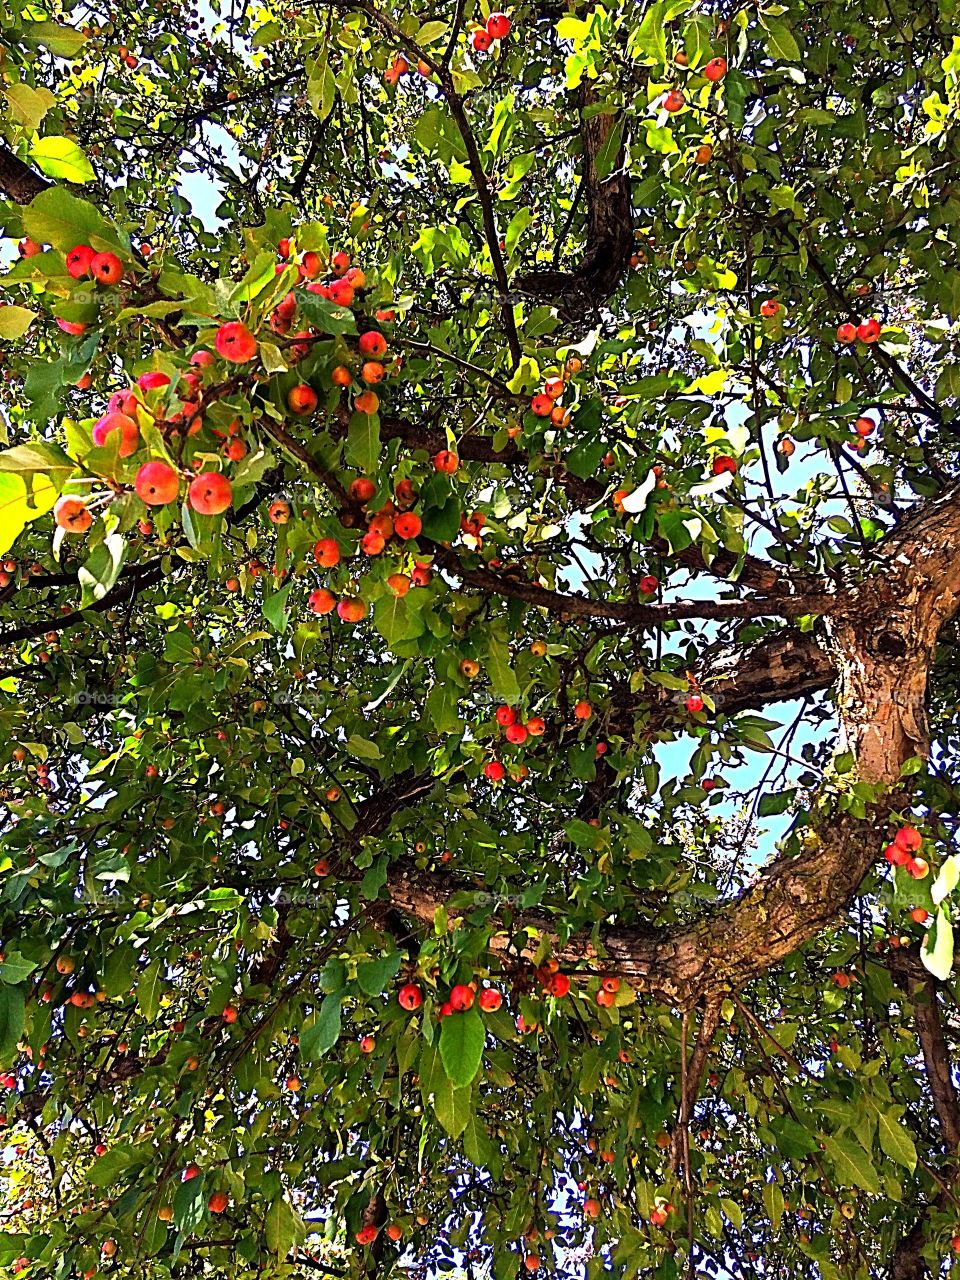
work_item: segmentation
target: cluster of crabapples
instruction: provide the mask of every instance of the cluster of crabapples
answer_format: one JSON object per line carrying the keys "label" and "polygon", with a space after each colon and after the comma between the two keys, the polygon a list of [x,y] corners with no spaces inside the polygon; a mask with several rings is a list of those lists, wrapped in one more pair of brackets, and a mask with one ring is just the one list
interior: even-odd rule
{"label": "cluster of crabapples", "polygon": [[[410,479],[401,479],[395,485],[393,498],[383,503],[377,511],[371,512],[367,506],[376,493],[376,486],[368,477],[358,476],[351,482],[348,492],[351,501],[361,506],[367,517],[367,528],[360,541],[360,550],[369,557],[380,556],[390,544],[404,555],[422,531],[421,516],[408,509],[416,503],[416,492]],[[321,587],[311,592],[308,602],[310,610],[317,615],[325,615],[336,609],[341,620],[350,623],[359,622],[367,613],[366,603],[356,596],[348,595],[338,599],[328,587]],[[407,572],[398,571],[389,575],[385,583],[394,596],[403,597],[412,587],[427,586],[433,578],[430,566],[414,558]],[[339,565],[344,555],[341,545],[335,537],[323,537],[316,542],[313,549],[314,559],[320,568],[329,570]]]}
{"label": "cluster of crabapples", "polygon": [[530,404],[530,410],[537,418],[549,418],[553,426],[560,427],[567,427],[571,420],[571,409],[564,407],[559,403],[563,396],[570,378],[582,369],[582,362],[578,356],[570,356],[566,359],[562,372],[548,376],[545,380],[542,389],[533,395]]}
{"label": "cluster of crabapples", "polygon": [[[531,738],[540,738],[546,732],[546,723],[541,717],[535,716],[523,721],[515,709],[506,704],[502,704],[496,709],[495,718],[497,723],[503,731],[503,738],[512,746],[522,746]],[[499,783],[506,777],[507,769],[498,759],[492,759],[484,766],[483,773],[490,782]],[[580,700],[574,706],[574,717],[579,723],[589,720],[593,714],[593,706],[586,700]],[[598,744],[598,754],[603,754],[606,749],[606,744]],[[525,768],[521,766],[521,776],[525,776]]]}
{"label": "cluster of crabapples", "polygon": [[915,879],[922,879],[928,875],[930,868],[926,859],[916,856],[922,845],[923,837],[917,829],[911,826],[905,826],[898,829],[892,842],[885,847],[884,855],[888,863],[902,868]]}
{"label": "cluster of crabapples", "polygon": [[[146,447],[142,433],[147,426],[157,431],[173,452],[144,461],[133,478],[132,489],[148,508],[161,508],[179,500],[186,482],[186,504],[200,516],[218,516],[234,502],[230,477],[210,463],[218,450],[227,463],[239,463],[249,452],[238,417],[223,430],[205,424],[204,411],[218,394],[208,381],[217,373],[217,358],[237,368],[251,364],[259,353],[257,337],[242,320],[223,322],[216,331],[213,350],[198,348],[175,378],[156,368],[138,376],[133,387],[112,394],[105,413],[93,426],[92,443],[102,449],[115,443],[119,459],[131,458]],[[381,361],[389,346],[381,330],[371,327],[356,340],[359,374],[340,362],[329,373],[333,385],[353,394],[353,408],[357,413],[375,414],[381,401],[373,388],[388,375]],[[366,276],[343,251],[332,255],[329,266],[333,277],[328,284],[317,280],[325,265],[319,254],[307,251],[296,264],[305,289],[339,306],[351,307],[366,284]],[[289,291],[268,316],[272,333],[290,336],[288,357],[294,364],[310,352],[321,331],[312,328],[292,333],[298,309],[297,295]],[[97,254],[81,244],[66,254],[67,268],[77,279],[91,272],[104,282],[117,283],[122,275],[122,264],[113,254]],[[53,509],[57,525],[67,533],[82,534],[92,526],[96,504],[72,495],[63,495]],[[306,418],[318,407],[318,393],[308,382],[294,385],[286,395],[286,410],[295,417]],[[193,469],[183,463],[183,445],[189,439],[202,463]],[[292,252],[292,240],[282,240],[278,246],[282,260],[276,270],[281,273]],[[271,507],[271,520],[280,524],[285,503]],[[110,475],[111,491],[108,500],[124,488]],[[377,311],[378,322],[393,320],[392,311]],[[76,385],[85,391],[92,383],[88,373]],[[141,533],[152,532],[150,521],[140,521]]]}
{"label": "cluster of crabapples", "polygon": [[[715,56],[707,61],[697,74],[701,75],[710,83],[717,83],[723,80],[727,72],[728,67],[726,59],[721,56]],[[672,88],[665,93],[660,103],[663,110],[670,114],[674,114],[680,111],[686,104],[685,94],[678,88]],[[685,53],[681,52],[676,55],[675,61],[678,66],[684,69],[688,67],[688,59]],[[702,164],[706,161],[697,161]]]}
{"label": "cluster of crabapples", "polygon": [[[470,37],[470,42],[475,52],[483,53],[489,51],[495,42],[502,40],[509,34],[512,24],[508,16],[502,12],[491,13],[484,25],[476,27]],[[402,54],[398,54],[384,73],[384,80],[389,86],[394,86],[411,71],[409,60]],[[417,61],[416,70],[422,77],[429,79],[434,73],[434,66],[431,62],[421,59]]]}

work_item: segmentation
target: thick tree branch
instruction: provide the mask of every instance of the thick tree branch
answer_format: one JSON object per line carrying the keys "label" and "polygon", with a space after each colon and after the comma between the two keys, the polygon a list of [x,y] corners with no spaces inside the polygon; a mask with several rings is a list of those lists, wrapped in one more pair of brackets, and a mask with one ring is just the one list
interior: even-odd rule
{"label": "thick tree branch", "polygon": [[20,205],[29,204],[34,197],[52,185],[29,166],[22,161],[5,145],[0,144],[0,190],[10,199]]}
{"label": "thick tree branch", "polygon": [[588,108],[599,106],[596,91],[585,81],[580,106],[583,167],[582,181],[587,203],[586,248],[579,266],[571,272],[548,270],[530,272],[517,281],[518,290],[538,298],[551,300],[566,318],[581,319],[585,311],[595,311],[615,292],[628,268],[634,249],[630,181],[624,166],[623,144],[610,164],[606,152],[615,131],[623,125],[622,115],[608,112],[590,114]]}

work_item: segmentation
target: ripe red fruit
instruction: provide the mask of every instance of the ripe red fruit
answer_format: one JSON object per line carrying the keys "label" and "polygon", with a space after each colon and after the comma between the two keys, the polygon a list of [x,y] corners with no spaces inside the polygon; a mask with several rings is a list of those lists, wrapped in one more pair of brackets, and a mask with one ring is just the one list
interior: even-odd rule
{"label": "ripe red fruit", "polygon": [[340,551],[339,546],[335,539],[327,537],[319,540],[314,544],[313,553],[316,561],[319,566],[326,568],[335,566],[340,561]]}
{"label": "ripe red fruit", "polygon": [[872,434],[876,427],[876,423],[870,418],[863,416],[856,420],[854,428],[858,436],[864,438]]}
{"label": "ripe red fruit", "polygon": [[849,322],[839,324],[836,335],[837,339],[840,343],[847,344],[851,344],[856,340],[857,334],[857,329],[855,325]]}
{"label": "ripe red fruit", "polygon": [[588,1198],[584,1200],[583,1208],[584,1216],[595,1219],[599,1217],[601,1210],[600,1202],[594,1198]]}
{"label": "ripe red fruit", "polygon": [[38,255],[42,252],[42,246],[28,237],[24,237],[18,244],[18,251],[21,257],[28,258]]}
{"label": "ripe red fruit", "polygon": [[653,575],[646,575],[640,579],[639,586],[640,591],[645,594],[652,594],[657,591],[659,583],[657,577]]}
{"label": "ripe red fruit", "polygon": [[139,448],[140,440],[138,424],[134,419],[122,412],[112,412],[102,416],[94,426],[92,433],[93,443],[99,447],[104,447],[110,434],[117,430],[120,434],[119,457],[129,457]]}
{"label": "ripe red fruit", "polygon": [[921,847],[923,838],[921,834],[917,829],[910,826],[900,827],[894,838],[894,843],[903,849],[911,853],[915,852]]}
{"label": "ripe red fruit", "polygon": [[95,255],[93,250],[89,245],[81,244],[76,246],[67,253],[65,258],[68,274],[75,279],[79,279],[89,274],[91,263]]}
{"label": "ripe red fruit", "polygon": [[486,778],[493,782],[499,782],[505,777],[506,771],[504,765],[498,761],[494,760],[486,764],[483,771]]}
{"label": "ripe red fruit", "polygon": [[358,342],[358,350],[363,357],[378,359],[384,355],[389,347],[385,336],[376,330],[370,330],[360,335]]}
{"label": "ripe red fruit", "polygon": [[876,318],[872,318],[861,322],[857,327],[857,336],[862,343],[869,344],[876,342],[880,336],[881,330],[881,326],[879,322]]}
{"label": "ripe red fruit", "polygon": [[459,465],[459,458],[457,454],[449,450],[442,450],[435,455],[433,459],[434,466],[436,471],[446,474],[453,474],[457,469]]}
{"label": "ripe red fruit", "polygon": [[485,1012],[490,1012],[495,1011],[501,1007],[503,998],[501,992],[492,988],[485,988],[480,992],[478,1002],[481,1009]]}
{"label": "ripe red fruit", "polygon": [[219,1214],[225,1211],[229,1203],[229,1199],[226,1193],[219,1191],[211,1194],[208,1201],[208,1208],[211,1213]]}
{"label": "ripe red fruit", "polygon": [[371,390],[365,390],[355,398],[354,405],[356,412],[372,415],[378,412],[380,402],[376,393]]}
{"label": "ripe red fruit", "polygon": [[922,908],[913,908],[910,913],[910,917],[913,922],[921,925],[926,924],[930,917],[928,912]]}
{"label": "ripe red fruit", "polygon": [[115,254],[108,252],[95,254],[90,262],[90,272],[94,279],[104,284],[111,285],[119,283],[123,274],[123,266],[121,261]]}
{"label": "ripe red fruit", "polygon": [[352,624],[360,621],[366,616],[367,606],[362,600],[355,598],[344,598],[337,603],[337,613],[341,621]]}
{"label": "ripe red fruit", "polygon": [[182,1175],[182,1181],[188,1181],[200,1175],[201,1171],[200,1167],[196,1163],[190,1162],[184,1169]]}
{"label": "ripe red fruit", "polygon": [[134,483],[136,494],[148,505],[163,505],[176,499],[179,492],[179,477],[172,467],[159,459],[144,464],[137,473]]}
{"label": "ripe red fruit", "polygon": [[253,335],[242,322],[236,321],[222,324],[217,332],[215,345],[218,354],[226,360],[237,363],[241,363],[251,360],[257,353],[257,344]]}
{"label": "ripe red fruit", "polygon": [[324,588],[320,588],[311,592],[308,598],[308,606],[314,614],[322,616],[332,612],[336,604],[336,599],[330,591]]}
{"label": "ripe red fruit", "polygon": [[486,28],[487,34],[494,40],[505,38],[509,33],[512,25],[510,19],[503,13],[497,12],[492,14],[487,18]]}
{"label": "ripe red fruit", "polygon": [[505,731],[505,737],[512,745],[522,745],[526,740],[528,736],[528,731],[524,724],[513,724],[508,726]]}
{"label": "ripe red fruit", "polygon": [[381,554],[385,547],[385,539],[378,531],[370,529],[361,540],[361,548],[365,554],[373,556]]}
{"label": "ripe red fruit", "polygon": [[360,1041],[360,1049],[362,1053],[369,1054],[373,1052],[375,1047],[375,1038],[369,1035],[364,1035]]}
{"label": "ripe red fruit", "polygon": [[351,260],[349,254],[343,251],[338,251],[333,256],[331,260],[331,266],[334,272],[338,276],[342,276],[349,269]]}
{"label": "ripe red fruit", "polygon": [[398,537],[405,540],[415,538],[421,533],[422,523],[420,517],[411,512],[399,514],[394,521],[394,531]]}
{"label": "ripe red fruit", "polygon": [[165,373],[156,369],[156,371],[149,371],[140,375],[137,379],[137,384],[142,390],[146,391],[170,384],[171,378]]}
{"label": "ripe red fruit", "polygon": [[772,318],[776,316],[780,309],[780,304],[774,299],[767,299],[760,305],[760,313],[763,318]]}
{"label": "ripe red fruit", "polygon": [[535,416],[542,417],[547,417],[551,416],[554,406],[554,401],[551,396],[545,393],[539,393],[533,396],[530,406],[531,410]]}
{"label": "ripe red fruit", "polygon": [[220,472],[203,472],[192,481],[188,490],[188,501],[193,510],[202,515],[217,515],[226,510],[232,502],[232,489],[229,479]]}
{"label": "ripe red fruit", "polygon": [[70,336],[79,336],[86,332],[87,327],[87,323],[70,321],[60,317],[56,317],[56,323],[59,328]]}
{"label": "ripe red fruit", "polygon": [[517,719],[516,712],[505,703],[497,708],[495,715],[498,724],[502,727],[507,727],[514,724]]}
{"label": "ripe red fruit", "polygon": [[684,106],[685,100],[683,94],[678,90],[671,90],[665,96],[663,103],[663,107],[667,112],[672,113],[678,112]]}
{"label": "ripe red fruit", "polygon": [[352,284],[343,278],[336,281],[328,287],[327,293],[330,300],[340,307],[349,307],[353,305],[355,298],[355,290]]}
{"label": "ripe red fruit", "polygon": [[398,1002],[406,1011],[414,1011],[420,1007],[422,1003],[422,993],[420,987],[414,983],[405,983],[398,991]]}
{"label": "ripe red fruit", "polygon": [[472,44],[475,51],[480,52],[485,52],[489,50],[492,44],[492,39],[486,30],[481,29],[474,32],[472,39]]}
{"label": "ripe red fruit", "polygon": [[566,975],[558,972],[551,975],[547,984],[547,988],[550,994],[556,998],[563,998],[568,994],[571,986],[570,978]]}
{"label": "ripe red fruit", "polygon": [[289,503],[282,500],[278,500],[271,503],[268,512],[268,518],[270,522],[279,525],[287,523],[290,519],[291,511]]}
{"label": "ripe red fruit", "polygon": [[376,486],[368,477],[358,477],[352,481],[349,487],[349,496],[354,502],[365,503],[372,499],[376,491]]}
{"label": "ripe red fruit", "polygon": [[406,574],[398,573],[389,576],[387,579],[387,585],[393,594],[397,597],[401,597],[406,595],[410,589],[411,585],[411,580]]}
{"label": "ripe red fruit", "polygon": [[[90,528],[93,522],[93,515],[81,499],[65,495],[58,499],[54,507],[54,518],[58,527],[71,534],[82,534]],[[5,572],[2,577],[9,578]],[[8,581],[2,585],[9,585]]]}
{"label": "ripe red fruit", "polygon": [[377,1228],[371,1225],[363,1226],[356,1234],[355,1238],[358,1244],[365,1246],[370,1244],[377,1239]]}
{"label": "ripe red fruit", "polygon": [[457,984],[451,990],[449,998],[449,1002],[455,1011],[464,1011],[469,1009],[473,1006],[475,998],[475,994],[472,988],[465,984]]}
{"label": "ripe red fruit", "polygon": [[308,416],[314,412],[318,403],[318,398],[313,388],[306,384],[298,384],[289,391],[287,397],[287,407],[294,413],[300,416]]}
{"label": "ripe red fruit", "polygon": [[587,700],[579,700],[574,707],[574,715],[577,720],[587,720],[592,716],[593,712],[592,705]]}
{"label": "ripe red fruit", "polygon": [[546,726],[545,721],[540,717],[531,717],[526,723],[526,729],[529,735],[533,737],[538,737],[544,735]]}
{"label": "ripe red fruit", "polygon": [[713,459],[711,468],[713,475],[718,476],[725,473],[736,474],[738,469],[738,465],[735,459],[727,455],[720,455]]}
{"label": "ripe red fruit", "polygon": [[897,866],[905,866],[911,859],[911,855],[909,851],[896,843],[892,843],[887,845],[884,851],[884,856],[888,863]]}
{"label": "ripe red fruit", "polygon": [[363,363],[361,370],[361,377],[364,382],[369,385],[375,385],[381,382],[385,376],[385,371],[384,366],[379,362],[374,360],[370,360]]}
{"label": "ripe red fruit", "polygon": [[312,280],[318,276],[322,268],[322,263],[318,253],[309,251],[304,254],[299,267],[300,273],[302,277]]}
{"label": "ripe red fruit", "polygon": [[525,1256],[524,1261],[525,1269],[530,1272],[534,1272],[538,1270],[540,1266],[540,1260],[537,1254],[531,1253]]}
{"label": "ripe red fruit", "polygon": [[432,572],[428,566],[423,564],[416,563],[410,575],[413,586],[424,586],[429,584],[432,580]]}
{"label": "ripe red fruit", "polygon": [[727,61],[722,57],[715,57],[707,62],[703,70],[703,74],[708,81],[716,82],[722,79],[726,73],[727,69]]}
{"label": "ripe red fruit", "polygon": [[905,868],[912,877],[918,879],[925,878],[929,872],[929,865],[925,858],[912,858],[905,864]]}
{"label": "ripe red fruit", "polygon": [[223,1021],[229,1024],[232,1024],[236,1022],[238,1018],[238,1011],[231,1005],[227,1005],[222,1012]]}
{"label": "ripe red fruit", "polygon": [[704,708],[704,700],[697,694],[690,694],[685,701],[685,706],[688,712],[695,714],[701,712]]}

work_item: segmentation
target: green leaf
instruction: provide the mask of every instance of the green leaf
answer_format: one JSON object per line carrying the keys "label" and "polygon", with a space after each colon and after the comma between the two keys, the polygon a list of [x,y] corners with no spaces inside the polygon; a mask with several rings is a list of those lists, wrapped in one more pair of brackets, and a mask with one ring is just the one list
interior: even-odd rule
{"label": "green leaf", "polygon": [[430,20],[421,26],[415,37],[415,43],[424,48],[442,38],[448,30],[449,23],[438,20]]}
{"label": "green leaf", "polygon": [[357,982],[363,992],[371,997],[379,995],[392,983],[399,970],[402,959],[400,952],[395,952],[389,955],[363,962],[357,967]]}
{"label": "green leaf", "polygon": [[378,600],[374,607],[373,616],[374,624],[388,645],[392,646],[402,641],[416,638],[424,633],[424,623],[415,602],[411,603],[410,596],[395,597],[391,594]]}
{"label": "green leaf", "polygon": [[31,493],[19,475],[0,473],[0,554],[5,553],[15,542],[29,521],[50,510],[56,502],[59,490],[46,476],[35,477]]}
{"label": "green leaf", "polygon": [[75,184],[83,184],[94,180],[96,176],[92,166],[79,145],[66,137],[55,135],[39,139],[31,145],[29,154],[35,165],[47,176]]}
{"label": "green leaf", "polygon": [[136,986],[136,997],[138,1006],[145,1019],[149,1022],[154,1021],[160,1009],[162,960],[156,959],[139,976]]}
{"label": "green leaf", "polygon": [[945,859],[931,888],[931,897],[934,905],[938,905],[953,892],[960,880],[960,855],[954,854]]}
{"label": "green leaf", "polygon": [[458,1088],[447,1078],[437,1084],[433,1096],[433,1103],[435,1114],[446,1132],[453,1138],[457,1138],[464,1132],[472,1113],[472,1089],[468,1086]]}
{"label": "green leaf", "polygon": [[282,1261],[293,1247],[305,1238],[306,1228],[303,1220],[284,1195],[280,1196],[269,1206],[264,1219],[264,1234],[268,1250]]}
{"label": "green leaf", "polygon": [[281,634],[285,632],[289,623],[289,614],[287,608],[287,600],[293,585],[292,581],[264,601],[262,607],[263,616],[270,622],[276,632]]}
{"label": "green leaf", "polygon": [[35,43],[41,45],[57,56],[63,58],[73,58],[86,41],[86,37],[78,28],[65,26],[53,21],[24,22],[21,32],[21,39],[27,43]]}
{"label": "green leaf", "polygon": [[839,1135],[837,1136],[822,1136],[823,1147],[831,1161],[839,1183],[843,1186],[855,1186],[873,1194],[879,1193],[880,1187],[879,1178],[868,1154],[851,1136]]}
{"label": "green leaf", "polygon": [[101,544],[95,547],[79,570],[78,577],[81,587],[81,608],[87,608],[90,604],[102,600],[119,578],[124,561],[127,545],[126,540],[120,534],[109,534]]}
{"label": "green leaf", "polygon": [[68,250],[78,243],[87,243],[97,252],[111,251],[130,261],[129,244],[121,239],[119,234],[103,217],[93,205],[58,187],[52,187],[38,195],[21,211],[25,233],[39,242],[49,242],[54,248]]}
{"label": "green leaf", "polygon": [[323,1000],[317,1013],[304,1026],[300,1034],[300,1046],[301,1054],[305,1060],[312,1061],[321,1057],[335,1045],[341,1033],[341,1016],[342,992],[329,995]]}
{"label": "green leaf", "polygon": [[307,94],[311,109],[320,121],[325,120],[332,110],[336,97],[336,82],[335,77],[326,57],[322,57],[311,69],[307,81]]}
{"label": "green leaf", "polygon": [[771,56],[778,61],[797,62],[801,61],[801,50],[789,26],[779,18],[766,16],[761,20],[766,28],[766,46]]}
{"label": "green leaf", "polygon": [[376,472],[381,450],[379,414],[354,413],[350,419],[345,451],[345,456],[348,463],[356,468],[362,473],[369,476]]}
{"label": "green leaf", "polygon": [[511,664],[510,651],[507,642],[498,635],[490,633],[488,641],[488,660],[487,667],[490,680],[495,695],[511,706],[520,699],[520,690],[516,675]]}
{"label": "green leaf", "polygon": [[463,723],[458,714],[458,690],[452,680],[438,680],[431,688],[424,707],[425,714],[435,730],[440,733],[455,733],[463,729]]}
{"label": "green leaf", "polygon": [[881,1149],[889,1157],[905,1167],[912,1173],[916,1169],[917,1159],[916,1148],[908,1132],[902,1123],[903,1106],[895,1106],[878,1113],[878,1130]]}
{"label": "green leaf", "polygon": [[0,306],[0,339],[9,340],[21,338],[36,318],[38,313],[18,305]]}
{"label": "green leaf", "polygon": [[941,980],[947,980],[953,967],[954,943],[952,924],[945,908],[941,905],[937,910],[932,927],[924,937],[921,949],[921,960],[925,968],[934,976]]}
{"label": "green leaf", "polygon": [[356,758],[374,761],[382,759],[382,752],[376,743],[357,734],[352,734],[346,744],[346,750]]}
{"label": "green leaf", "polygon": [[454,1013],[444,1018],[441,1025],[440,1054],[444,1069],[448,1078],[455,1086],[462,1087],[471,1084],[480,1068],[485,1040],[485,1030],[482,1018],[477,1008],[473,1007],[468,1010]]}
{"label": "green leaf", "polygon": [[5,984],[0,987],[0,1067],[10,1067],[16,1054],[17,1044],[24,1029],[25,1015],[25,1000],[23,987]]}
{"label": "green leaf", "polygon": [[31,131],[37,130],[47,112],[56,102],[56,96],[46,87],[36,88],[22,83],[13,85],[4,90],[11,116],[22,123]]}

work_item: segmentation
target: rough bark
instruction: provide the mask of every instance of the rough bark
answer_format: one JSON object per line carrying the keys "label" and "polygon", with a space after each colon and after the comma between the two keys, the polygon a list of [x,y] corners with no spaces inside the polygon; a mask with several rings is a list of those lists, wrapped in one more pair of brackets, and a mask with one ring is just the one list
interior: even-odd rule
{"label": "rough bark", "polygon": [[[884,541],[878,554],[879,568],[848,594],[845,604],[828,622],[828,636],[818,678],[826,679],[828,664],[839,674],[840,751],[852,751],[858,778],[882,788],[865,821],[825,809],[813,822],[799,852],[788,850],[775,859],[739,897],[721,906],[693,925],[670,931],[607,926],[599,946],[583,935],[555,945],[554,956],[566,965],[607,966],[630,980],[635,986],[683,1009],[721,990],[741,988],[838,920],[881,851],[885,819],[905,799],[900,791],[902,765],[929,750],[924,694],[940,628],[960,604],[960,486],[927,503]],[[433,924],[435,913],[461,885],[442,885],[435,876],[398,872],[388,886],[393,903],[425,924]],[[525,954],[534,955],[540,934],[553,934],[549,918],[528,917],[511,923],[510,935],[526,925],[532,940]],[[505,932],[494,944],[506,947],[510,936]],[[448,908],[452,923],[461,908]]]}
{"label": "rough bark", "polygon": [[615,113],[587,116],[584,109],[598,102],[594,92],[587,86],[583,93],[581,108],[581,135],[583,151],[583,185],[587,208],[586,248],[579,266],[573,271],[542,270],[529,273],[516,281],[517,288],[522,292],[553,303],[567,319],[580,320],[585,312],[596,310],[614,293],[627,269],[634,250],[630,182],[624,167],[624,151],[621,145],[610,172],[601,177],[599,161],[620,119]]}
{"label": "rough bark", "polygon": [[0,191],[17,204],[28,204],[37,195],[52,185],[22,161],[4,145],[0,144]]}

